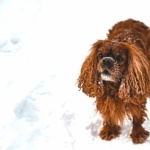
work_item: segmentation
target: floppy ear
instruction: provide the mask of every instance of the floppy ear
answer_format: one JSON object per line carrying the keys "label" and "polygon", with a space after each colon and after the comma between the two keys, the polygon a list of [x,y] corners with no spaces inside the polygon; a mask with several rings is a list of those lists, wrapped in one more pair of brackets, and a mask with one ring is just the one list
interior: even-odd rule
{"label": "floppy ear", "polygon": [[87,95],[91,97],[95,97],[97,94],[98,92],[100,95],[102,89],[101,88],[99,83],[98,85],[98,80],[99,76],[98,78],[97,65],[97,52],[99,48],[99,46],[100,48],[103,42],[104,41],[100,40],[93,44],[93,45],[91,49],[91,52],[90,53],[85,60],[82,65],[79,77],[77,83],[78,81],[78,87]]}
{"label": "floppy ear", "polygon": [[128,49],[128,63],[127,70],[122,81],[119,92],[119,97],[122,98],[130,100],[137,97],[145,95],[147,97],[149,97],[150,95],[150,64],[147,57],[143,52],[143,50],[133,45],[127,45]]}

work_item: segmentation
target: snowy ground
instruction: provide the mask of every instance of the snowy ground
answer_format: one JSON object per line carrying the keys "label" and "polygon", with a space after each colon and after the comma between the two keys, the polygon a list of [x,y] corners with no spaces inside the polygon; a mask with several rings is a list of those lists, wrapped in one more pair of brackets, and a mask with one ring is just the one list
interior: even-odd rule
{"label": "snowy ground", "polygon": [[[92,43],[99,39],[104,39],[109,28],[118,21],[130,18],[138,19],[150,25],[148,0],[143,1],[141,0],[133,1],[127,0],[122,1],[116,0],[112,1],[106,0],[102,2],[98,0],[86,0],[88,1],[78,0],[74,1],[68,0],[60,1],[62,0],[1,0],[0,3],[0,89],[0,150],[46,150],[53,149],[70,150],[93,149],[98,150],[103,148],[108,149],[116,149],[125,148],[129,150],[134,150],[149,149],[150,145],[150,137],[144,144],[138,145],[132,144],[129,135],[131,128],[131,123],[127,120],[123,127],[122,133],[119,138],[108,142],[102,140],[98,137],[98,133],[102,120],[95,110],[94,100],[89,98],[77,89],[76,82],[80,69],[81,65],[89,50]],[[149,120],[144,123],[145,128],[150,131],[150,122]],[[150,101],[147,106],[150,111]]]}

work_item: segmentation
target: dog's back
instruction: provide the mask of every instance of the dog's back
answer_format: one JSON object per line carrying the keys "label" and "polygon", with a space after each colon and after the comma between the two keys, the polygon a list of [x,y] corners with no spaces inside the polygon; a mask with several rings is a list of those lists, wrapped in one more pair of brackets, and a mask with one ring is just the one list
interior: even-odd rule
{"label": "dog's back", "polygon": [[148,58],[150,59],[150,28],[142,22],[136,20],[130,19],[127,20],[119,22],[112,27],[112,29],[110,29],[108,35],[107,34],[108,40],[112,40],[120,42],[128,42],[132,44],[137,44],[135,45],[141,48],[142,48],[145,54],[148,54]]}

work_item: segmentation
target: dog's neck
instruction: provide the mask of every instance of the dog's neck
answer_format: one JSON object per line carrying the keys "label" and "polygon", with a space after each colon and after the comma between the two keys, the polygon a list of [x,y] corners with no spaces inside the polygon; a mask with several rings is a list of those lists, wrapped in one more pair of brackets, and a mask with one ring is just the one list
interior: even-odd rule
{"label": "dog's neck", "polygon": [[120,86],[120,82],[115,83],[113,82],[107,81],[103,81],[104,91],[104,93],[105,95],[116,96],[119,90]]}

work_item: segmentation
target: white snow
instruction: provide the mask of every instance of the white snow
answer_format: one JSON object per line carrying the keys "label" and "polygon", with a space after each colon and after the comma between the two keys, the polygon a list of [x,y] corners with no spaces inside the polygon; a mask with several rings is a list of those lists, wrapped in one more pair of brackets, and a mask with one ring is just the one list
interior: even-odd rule
{"label": "white snow", "polygon": [[[150,145],[150,138],[143,144],[134,145],[129,136],[131,129],[131,125],[130,121],[126,121],[123,127],[120,137],[109,142],[102,140],[97,136],[103,119],[96,112],[94,103],[94,99],[88,97],[77,88],[76,81],[78,77],[81,65],[83,61],[88,54],[91,46],[97,39],[104,39],[109,28],[118,21],[132,18],[140,20],[150,25],[148,0],[143,1],[141,0],[134,2],[128,0],[118,1],[120,0],[109,1],[89,0],[85,1],[81,0],[72,1],[68,0],[5,0],[1,0],[0,3],[0,89],[0,150],[54,150],[58,149],[65,150],[76,150],[87,149],[91,150],[108,149],[123,149],[134,150],[149,149]],[[145,128],[150,132],[150,122],[148,119],[144,124]],[[148,102],[147,106],[150,111],[150,102]]]}

